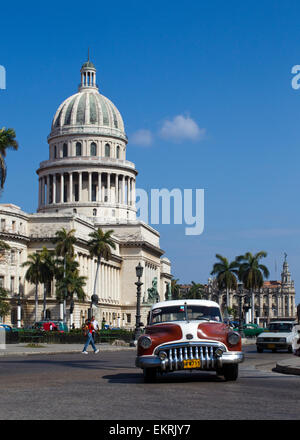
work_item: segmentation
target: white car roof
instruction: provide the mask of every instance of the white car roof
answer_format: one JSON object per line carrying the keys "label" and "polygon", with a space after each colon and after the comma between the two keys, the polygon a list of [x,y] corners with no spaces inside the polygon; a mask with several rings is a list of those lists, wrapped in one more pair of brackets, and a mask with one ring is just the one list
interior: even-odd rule
{"label": "white car roof", "polygon": [[279,321],[273,321],[269,323],[269,325],[274,324],[294,324],[295,322],[295,320],[287,321],[281,321],[277,320]]}
{"label": "white car roof", "polygon": [[188,305],[197,305],[211,307],[215,307],[220,308],[219,304],[216,302],[208,300],[194,299],[188,299],[184,300],[175,300],[163,301],[156,303],[152,306],[151,310],[158,308],[164,307],[177,306],[184,305],[185,303]]}

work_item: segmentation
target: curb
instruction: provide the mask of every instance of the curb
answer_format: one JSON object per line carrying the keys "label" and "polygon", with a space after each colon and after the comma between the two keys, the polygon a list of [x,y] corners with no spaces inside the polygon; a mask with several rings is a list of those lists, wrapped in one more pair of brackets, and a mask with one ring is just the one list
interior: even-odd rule
{"label": "curb", "polygon": [[[3,356],[20,356],[41,355],[46,355],[67,354],[80,354],[82,351],[82,347],[81,349],[73,350],[67,350],[45,351],[31,351],[13,352],[5,351],[7,350],[0,351],[0,357]],[[103,352],[109,352],[113,351],[113,352],[117,351],[136,350],[136,348],[134,347],[120,347],[117,346],[112,348],[110,347],[106,347],[100,348],[100,353]],[[92,350],[91,352],[90,350],[89,354],[93,354]]]}
{"label": "curb", "polygon": [[279,363],[279,364],[277,363],[275,368],[274,369],[275,372],[279,372],[279,373],[295,375],[300,375],[300,366],[298,367],[286,366]]}

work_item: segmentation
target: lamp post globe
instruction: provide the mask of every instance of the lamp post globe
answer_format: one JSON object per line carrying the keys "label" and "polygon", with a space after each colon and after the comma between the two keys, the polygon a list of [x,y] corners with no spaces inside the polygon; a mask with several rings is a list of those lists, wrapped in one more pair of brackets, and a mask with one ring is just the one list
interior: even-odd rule
{"label": "lamp post globe", "polygon": [[137,278],[141,278],[143,274],[143,269],[144,269],[140,262],[139,263],[136,267],[136,274]]}

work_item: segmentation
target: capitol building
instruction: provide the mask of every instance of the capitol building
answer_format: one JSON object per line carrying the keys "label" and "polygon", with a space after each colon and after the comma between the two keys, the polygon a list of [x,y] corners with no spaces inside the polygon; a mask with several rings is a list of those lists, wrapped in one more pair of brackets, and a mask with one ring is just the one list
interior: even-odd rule
{"label": "capitol building", "polygon": [[[97,294],[99,299],[97,312],[99,320],[118,327],[131,328],[135,327],[136,289],[136,267],[140,261],[144,268],[142,282],[142,320],[145,319],[154,297],[149,295],[155,285],[157,292],[156,300],[164,299],[172,277],[170,261],[163,256],[164,252],[160,247],[160,236],[157,231],[145,223],[136,219],[135,193],[137,173],[134,163],[126,160],[127,138],[122,117],[115,105],[99,92],[96,81],[96,69],[89,60],[80,68],[81,80],[78,92],[63,101],[55,113],[48,138],[49,158],[41,163],[37,171],[39,189],[37,213],[29,214],[14,204],[0,204],[0,239],[9,244],[10,249],[2,253],[0,261],[0,285],[10,292],[11,311],[10,316],[2,317],[5,323],[17,325],[17,303],[21,303],[21,325],[31,325],[34,321],[34,301],[35,287],[25,280],[26,267],[21,267],[30,254],[40,250],[45,246],[49,249],[54,249],[55,232],[63,228],[67,230],[75,229],[76,242],[75,247],[76,259],[80,266],[80,275],[87,277],[85,289],[86,299],[84,303],[75,301],[73,318],[75,326],[79,328],[88,315],[96,270],[96,260],[90,257],[87,244],[90,239],[89,234],[100,227],[104,230],[113,230],[113,240],[116,246],[109,261],[102,260],[98,279]],[[61,319],[61,307],[56,298],[56,291],[54,281],[47,297],[47,317],[54,320]],[[42,318],[44,286],[39,284],[39,301],[38,318]],[[67,307],[67,319],[69,324],[70,315]]]}

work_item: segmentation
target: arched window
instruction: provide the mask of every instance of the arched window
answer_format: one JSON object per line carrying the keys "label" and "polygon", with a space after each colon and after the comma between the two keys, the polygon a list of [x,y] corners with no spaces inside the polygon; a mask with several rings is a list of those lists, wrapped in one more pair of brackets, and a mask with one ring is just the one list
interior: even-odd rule
{"label": "arched window", "polygon": [[97,147],[95,142],[92,142],[90,146],[90,155],[92,156],[96,156],[97,154]]}
{"label": "arched window", "polygon": [[120,146],[117,146],[116,151],[116,158],[119,159],[120,157]]}
{"label": "arched window", "polygon": [[54,149],[54,159],[58,158],[57,157],[57,147],[55,144]]}
{"label": "arched window", "polygon": [[110,157],[110,146],[111,145],[107,144],[105,146],[105,157]]}
{"label": "arched window", "polygon": [[82,154],[82,146],[80,142],[77,142],[76,145],[76,156],[81,156]]}
{"label": "arched window", "polygon": [[75,214],[77,213],[77,209],[74,208],[73,211],[74,215]]}
{"label": "arched window", "polygon": [[97,209],[93,209],[93,216],[97,216]]}
{"label": "arched window", "polygon": [[68,153],[68,148],[66,143],[64,143],[63,146],[63,157],[67,157]]}

